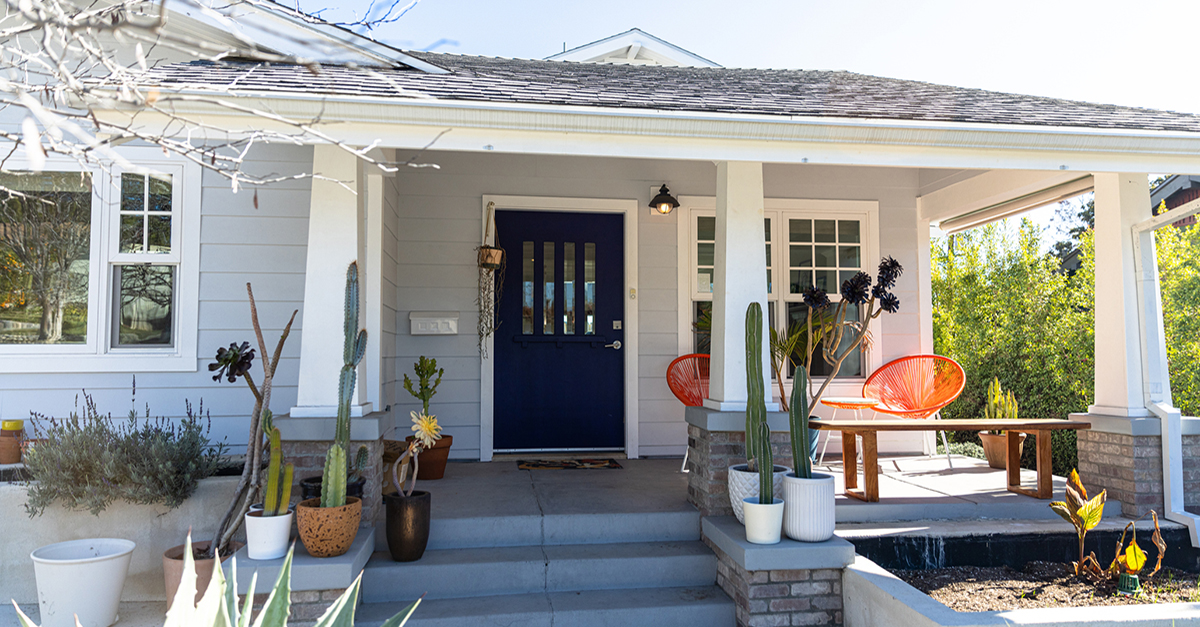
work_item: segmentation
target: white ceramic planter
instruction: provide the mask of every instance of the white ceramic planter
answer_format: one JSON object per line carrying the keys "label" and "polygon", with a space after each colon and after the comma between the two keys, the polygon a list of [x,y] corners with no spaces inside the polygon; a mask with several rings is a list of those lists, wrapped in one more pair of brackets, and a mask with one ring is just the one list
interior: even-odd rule
{"label": "white ceramic planter", "polygon": [[772,504],[764,505],[759,503],[759,497],[747,497],[744,502],[746,538],[748,542],[756,544],[775,544],[780,542],[785,508],[785,502],[776,498]]}
{"label": "white ceramic planter", "polygon": [[[744,524],[743,501],[749,497],[757,497],[759,492],[759,478],[757,472],[748,473],[746,463],[729,467],[727,475],[727,487],[735,517],[739,522]],[[773,475],[773,487],[775,500],[783,499],[783,477],[792,470],[786,466],[775,465]]]}
{"label": "white ceramic planter", "polygon": [[293,514],[291,511],[281,516],[262,516],[262,510],[250,511],[245,517],[245,524],[247,543],[247,556],[254,560],[262,560],[279,559],[286,555],[289,545]]}
{"label": "white ceramic planter", "polygon": [[107,627],[116,622],[119,603],[135,543],[124,539],[99,538],[68,541],[49,545],[34,550],[30,555],[33,561],[40,609],[41,627],[74,627],[77,615],[81,627]]}
{"label": "white ceramic planter", "polygon": [[835,502],[834,479],[831,475],[813,472],[811,479],[796,478],[795,473],[789,473],[783,478],[784,498],[786,505],[783,526],[785,534],[791,539],[804,542],[823,542],[833,536],[835,525]]}

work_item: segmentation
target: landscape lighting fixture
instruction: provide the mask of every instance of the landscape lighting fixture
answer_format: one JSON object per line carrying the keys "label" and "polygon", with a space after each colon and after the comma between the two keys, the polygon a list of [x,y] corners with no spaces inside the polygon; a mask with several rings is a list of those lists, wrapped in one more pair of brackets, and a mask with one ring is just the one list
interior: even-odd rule
{"label": "landscape lighting fixture", "polygon": [[666,215],[671,213],[673,209],[679,206],[677,199],[670,195],[669,190],[664,183],[660,189],[658,194],[650,201],[650,207],[656,210],[659,214]]}

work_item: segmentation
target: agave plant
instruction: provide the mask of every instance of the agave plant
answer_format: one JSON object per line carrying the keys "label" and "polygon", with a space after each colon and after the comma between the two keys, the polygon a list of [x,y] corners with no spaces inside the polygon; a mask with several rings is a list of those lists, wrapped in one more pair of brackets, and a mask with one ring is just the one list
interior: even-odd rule
{"label": "agave plant", "polygon": [[[193,604],[196,594],[196,577],[189,532],[187,539],[181,583],[165,618],[164,627],[285,627],[290,613],[290,576],[294,547],[288,551],[274,587],[252,623],[251,618],[257,575],[252,578],[240,611],[237,598],[236,557],[232,559],[231,581],[226,582],[222,568],[215,568],[207,589],[198,605]],[[353,627],[356,608],[359,602],[361,575],[331,604],[316,623],[316,627]],[[383,623],[381,627],[403,627],[423,599],[418,599]],[[38,627],[13,601],[21,627]]]}

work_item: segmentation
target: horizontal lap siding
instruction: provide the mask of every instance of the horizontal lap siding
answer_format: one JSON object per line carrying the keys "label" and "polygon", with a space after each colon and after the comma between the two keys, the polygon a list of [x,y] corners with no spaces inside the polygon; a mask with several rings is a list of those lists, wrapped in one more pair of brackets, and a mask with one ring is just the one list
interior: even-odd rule
{"label": "horizontal lap siding", "polygon": [[[200,236],[200,282],[198,303],[181,303],[179,307],[199,307],[199,328],[181,332],[198,334],[197,372],[184,373],[117,373],[0,375],[0,417],[26,419],[31,411],[58,416],[68,415],[83,389],[94,397],[101,412],[124,418],[133,406],[141,415],[148,404],[151,415],[184,416],[186,400],[198,407],[201,400],[212,419],[212,438],[227,441],[237,453],[245,448],[248,416],[254,400],[244,383],[213,382],[207,368],[217,347],[247,340],[257,347],[250,321],[245,283],[252,282],[265,337],[271,351],[292,310],[302,309],[310,184],[306,180],[286,182],[259,189],[255,208],[255,189],[246,188],[234,195],[227,180],[207,172],[202,178]],[[253,150],[245,170],[258,174],[295,174],[312,170],[311,148],[258,145]],[[280,384],[273,389],[272,408],[278,413],[287,412],[295,403],[299,361],[302,316],[298,315],[276,375]],[[130,392],[134,375],[137,383],[136,403],[131,404]],[[261,381],[260,354],[251,373]]]}

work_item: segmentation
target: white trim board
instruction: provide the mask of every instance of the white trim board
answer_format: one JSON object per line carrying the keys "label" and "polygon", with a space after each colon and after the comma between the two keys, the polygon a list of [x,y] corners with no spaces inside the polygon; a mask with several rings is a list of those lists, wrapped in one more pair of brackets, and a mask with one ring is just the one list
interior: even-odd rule
{"label": "white trim board", "polygon": [[[625,450],[627,457],[632,459],[639,457],[639,399],[638,376],[639,340],[638,307],[637,301],[639,201],[634,199],[601,199],[496,195],[484,194],[481,203],[481,241],[488,221],[488,204],[494,201],[496,210],[509,210],[596,213],[621,213],[624,218],[624,237],[625,293],[629,296],[624,315],[625,337],[624,347],[625,427]],[[481,359],[480,414],[480,461],[491,461],[493,455],[494,433],[494,336],[490,336],[485,343],[486,357]],[[487,244],[495,245],[495,228]]]}

